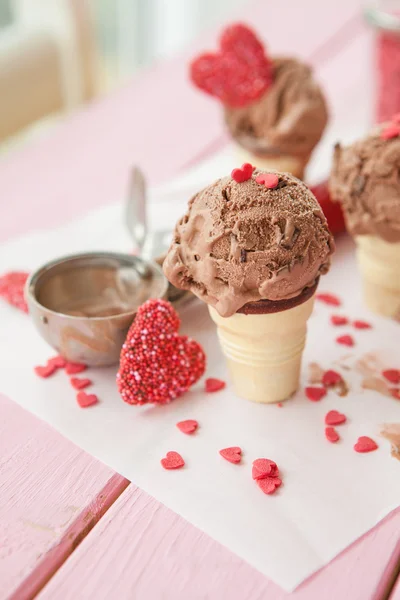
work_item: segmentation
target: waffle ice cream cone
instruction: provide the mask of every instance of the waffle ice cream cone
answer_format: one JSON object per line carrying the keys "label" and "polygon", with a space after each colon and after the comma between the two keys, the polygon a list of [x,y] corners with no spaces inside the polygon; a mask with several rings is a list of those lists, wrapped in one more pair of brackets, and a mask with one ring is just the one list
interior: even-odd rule
{"label": "waffle ice cream cone", "polygon": [[306,341],[307,323],[313,309],[314,297],[313,296],[303,303],[285,311],[266,314],[236,314],[227,318],[221,317],[213,307],[209,307],[211,317],[216,324],[219,339],[223,352],[226,357],[232,383],[236,394],[245,399],[261,403],[273,403],[286,400],[298,389],[303,349]]}
{"label": "waffle ice cream cone", "polygon": [[389,317],[400,320],[400,242],[394,243],[389,243],[378,237],[370,235],[356,236],[357,252],[357,256],[360,269],[362,276],[364,298],[367,305],[373,312]]}
{"label": "waffle ice cream cone", "polygon": [[304,174],[307,162],[297,157],[288,155],[266,156],[262,156],[256,155],[239,146],[235,150],[238,164],[249,163],[264,171],[270,171],[287,172],[302,180],[304,179]]}

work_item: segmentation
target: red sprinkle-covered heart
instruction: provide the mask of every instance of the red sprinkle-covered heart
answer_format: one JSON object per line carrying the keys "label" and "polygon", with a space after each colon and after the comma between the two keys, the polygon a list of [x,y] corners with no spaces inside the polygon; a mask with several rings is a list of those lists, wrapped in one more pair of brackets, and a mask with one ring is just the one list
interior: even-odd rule
{"label": "red sprinkle-covered heart", "polygon": [[252,472],[252,479],[257,480],[262,479],[268,477],[279,477],[279,470],[276,463],[269,459],[264,458],[260,458],[253,461]]}
{"label": "red sprinkle-covered heart", "polygon": [[165,404],[187,391],[203,374],[205,370],[206,357],[200,345],[186,336],[180,336],[178,332],[180,321],[178,316],[171,304],[163,300],[153,300],[146,301],[139,309],[122,348],[120,358],[120,366],[117,376],[117,383],[122,399],[129,404],[139,404],[154,403]]}
{"label": "red sprinkle-covered heart", "polygon": [[47,366],[36,366],[34,369],[35,373],[39,376],[43,378],[47,378],[54,374],[56,370],[56,366],[49,364],[45,365]]}
{"label": "red sprinkle-covered heart", "polygon": [[349,346],[347,347],[351,347],[355,345],[354,338],[350,335],[344,335],[336,338],[336,342],[339,344]]}
{"label": "red sprinkle-covered heart", "polygon": [[383,377],[393,384],[399,384],[400,382],[400,370],[396,369],[387,369],[382,372]]}
{"label": "red sprinkle-covered heart", "polygon": [[194,59],[190,66],[190,76],[194,84],[203,91],[218,98],[224,104],[231,107],[241,107],[253,102],[262,96],[272,83],[273,75],[272,61],[265,55],[263,46],[251,29],[240,23],[229,26],[225,29],[220,39],[220,50],[216,53],[207,52]]}
{"label": "red sprinkle-covered heart", "polygon": [[219,452],[222,457],[226,460],[234,464],[236,464],[240,463],[242,451],[240,447],[230,447],[222,449]]}
{"label": "red sprinkle-covered heart", "polygon": [[256,177],[256,182],[263,185],[267,188],[270,189],[274,189],[278,186],[279,182],[279,178],[277,174],[273,173],[262,173]]}
{"label": "red sprinkle-covered heart", "polygon": [[67,362],[65,366],[65,370],[68,375],[71,375],[80,373],[86,370],[87,368],[88,367],[84,364],[78,363]]}
{"label": "red sprinkle-covered heart", "polygon": [[205,390],[207,393],[211,393],[222,390],[226,387],[226,382],[223,381],[215,378],[207,378],[205,382]]}
{"label": "red sprinkle-covered heart", "polygon": [[177,423],[176,425],[180,431],[186,434],[191,434],[195,432],[197,430],[198,426],[198,421],[194,420],[189,419],[189,420],[182,421]]}
{"label": "red sprinkle-covered heart", "polygon": [[342,376],[340,374],[333,370],[327,370],[323,375],[322,380],[322,384],[326,387],[332,387],[341,383],[343,380]]}
{"label": "red sprinkle-covered heart", "polygon": [[369,323],[365,321],[359,320],[354,320],[353,323],[354,328],[361,330],[364,329],[371,329],[372,327],[373,326]]}
{"label": "red sprinkle-covered heart", "polygon": [[323,387],[316,387],[310,386],[305,388],[305,393],[307,398],[312,401],[315,402],[319,401],[324,397],[326,396],[326,389]]}
{"label": "red sprinkle-covered heart", "polygon": [[241,168],[236,168],[232,170],[231,175],[232,179],[238,183],[241,183],[246,181],[250,179],[254,170],[256,168],[249,163],[244,163]]}
{"label": "red sprinkle-covered heart", "polygon": [[336,296],[332,294],[328,293],[319,293],[315,295],[316,299],[328,305],[333,306],[339,306],[342,304],[341,303],[340,299]]}
{"label": "red sprinkle-covered heart", "polygon": [[346,422],[346,416],[343,414],[335,410],[331,410],[326,414],[325,419],[325,424],[331,426],[338,425],[342,424]]}
{"label": "red sprinkle-covered heart", "polygon": [[97,403],[98,403],[98,397],[94,394],[88,394],[84,391],[80,391],[77,395],[77,401],[79,405],[81,408],[85,408],[93,405]]}
{"label": "red sprinkle-covered heart", "polygon": [[370,452],[375,450],[379,447],[378,446],[374,440],[367,436],[363,436],[359,437],[357,442],[354,446],[354,450],[359,453],[365,453]]}
{"label": "red sprinkle-covered heart", "polygon": [[24,290],[26,282],[29,276],[29,273],[23,272],[10,272],[0,277],[0,296],[11,305],[28,314],[28,307],[24,298]]}
{"label": "red sprinkle-covered heart", "polygon": [[282,483],[281,479],[277,477],[267,477],[262,479],[258,479],[256,482],[258,486],[265,494],[269,495],[273,494],[276,490],[276,489],[280,487]]}
{"label": "red sprinkle-covered heart", "polygon": [[325,436],[328,441],[332,443],[336,443],[340,438],[339,434],[337,432],[334,428],[330,426],[325,428]]}
{"label": "red sprinkle-covered heart", "polygon": [[161,464],[165,470],[169,470],[181,468],[185,465],[185,461],[179,453],[175,451],[168,451],[165,458],[161,459]]}
{"label": "red sprinkle-covered heart", "polygon": [[336,326],[340,326],[347,325],[348,323],[348,318],[343,316],[336,315],[332,315],[330,318],[332,325]]}
{"label": "red sprinkle-covered heart", "polygon": [[85,378],[77,378],[71,377],[70,380],[71,385],[77,390],[81,390],[91,385],[92,383],[91,379]]}

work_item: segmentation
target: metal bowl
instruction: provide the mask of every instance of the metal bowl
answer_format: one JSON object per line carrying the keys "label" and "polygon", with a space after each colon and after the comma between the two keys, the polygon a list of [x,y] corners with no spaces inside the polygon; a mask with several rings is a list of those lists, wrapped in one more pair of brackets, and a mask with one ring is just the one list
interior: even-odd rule
{"label": "metal bowl", "polygon": [[47,263],[31,275],[26,284],[26,297],[30,314],[40,335],[59,353],[70,361],[83,363],[89,366],[107,366],[118,362],[121,348],[138,307],[149,298],[164,298],[167,292],[168,283],[159,265],[135,256],[109,252],[94,252],[64,257]]}

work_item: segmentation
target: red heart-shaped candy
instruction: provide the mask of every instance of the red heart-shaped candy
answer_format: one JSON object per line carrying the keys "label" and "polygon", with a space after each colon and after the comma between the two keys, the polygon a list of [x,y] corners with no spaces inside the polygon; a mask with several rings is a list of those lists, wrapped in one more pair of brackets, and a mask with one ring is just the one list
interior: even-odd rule
{"label": "red heart-shaped candy", "polygon": [[367,436],[360,436],[357,442],[354,446],[354,450],[357,452],[361,453],[365,453],[370,452],[375,450],[379,447],[378,446],[374,440]]}
{"label": "red heart-shaped candy", "polygon": [[181,468],[185,465],[185,461],[178,452],[174,451],[168,451],[165,458],[161,459],[161,464],[163,468],[168,470]]}
{"label": "red heart-shaped candy", "polygon": [[219,452],[222,457],[228,461],[232,463],[236,464],[240,463],[241,459],[241,455],[242,451],[240,447],[227,447],[229,448],[221,449]]}
{"label": "red heart-shaped candy", "polygon": [[346,416],[343,414],[335,410],[331,410],[326,414],[325,419],[325,423],[328,425],[332,426],[342,424],[346,422]]}
{"label": "red heart-shaped candy", "polygon": [[266,57],[263,46],[252,31],[246,26],[242,24],[234,24],[225,29],[220,40],[220,51],[215,53],[207,52],[196,58],[190,65],[190,76],[195,85],[207,93],[219,98],[223,104],[233,107],[242,107],[260,98],[272,83],[273,71],[271,60]]}
{"label": "red heart-shaped candy", "polygon": [[80,407],[85,408],[93,405],[97,403],[98,401],[98,397],[94,394],[88,394],[84,391],[80,391],[77,395],[77,401]]}
{"label": "red heart-shaped candy", "polygon": [[250,179],[254,170],[256,168],[249,163],[244,163],[241,168],[236,168],[232,170],[231,175],[232,179],[234,179],[237,183],[241,183],[246,181]]}
{"label": "red heart-shaped candy", "polygon": [[269,495],[273,494],[276,490],[280,486],[282,482],[280,478],[276,477],[267,477],[262,479],[258,479],[256,482],[259,487],[265,494]]}
{"label": "red heart-shaped candy", "polygon": [[194,420],[189,419],[189,420],[182,421],[177,423],[176,425],[180,431],[186,434],[191,434],[195,432],[198,427],[198,421]]}
{"label": "red heart-shaped candy", "polygon": [[260,458],[253,461],[252,472],[252,478],[255,480],[259,480],[268,477],[279,477],[279,470],[275,462],[269,459],[264,458]]}
{"label": "red heart-shaped candy", "polygon": [[137,315],[129,331],[120,356],[120,366],[117,376],[117,385],[123,400],[130,404],[137,404],[154,403],[165,404],[187,391],[204,373],[206,360],[204,352],[199,344],[185,336],[179,336],[178,331],[180,320],[172,305],[163,300],[149,300],[138,309]]}

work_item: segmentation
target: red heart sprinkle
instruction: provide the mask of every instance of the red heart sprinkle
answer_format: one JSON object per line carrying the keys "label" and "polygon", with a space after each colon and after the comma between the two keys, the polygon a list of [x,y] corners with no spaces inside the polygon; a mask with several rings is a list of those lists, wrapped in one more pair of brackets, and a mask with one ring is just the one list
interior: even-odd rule
{"label": "red heart sprinkle", "polygon": [[320,293],[315,295],[315,298],[320,301],[323,302],[328,305],[333,306],[341,306],[341,302],[339,298],[336,296],[332,294],[328,293]]}
{"label": "red heart sprinkle", "polygon": [[219,452],[222,457],[228,461],[232,463],[236,464],[240,463],[242,451],[240,447],[227,447],[229,448],[221,449]]}
{"label": "red heart sprinkle", "polygon": [[91,385],[92,381],[90,379],[80,378],[75,378],[73,377],[69,379],[71,384],[76,390],[80,390],[85,388]]}
{"label": "red heart sprinkle", "polygon": [[177,423],[176,425],[180,431],[186,434],[191,434],[195,432],[198,427],[198,421],[194,420],[189,419],[189,420],[182,421]]}
{"label": "red heart sprinkle", "polygon": [[342,382],[343,380],[342,376],[340,374],[333,370],[327,370],[323,375],[322,380],[322,384],[326,387],[332,387]]}
{"label": "red heart sprinkle", "polygon": [[332,325],[336,326],[340,326],[347,325],[348,323],[348,318],[343,316],[336,315],[332,315],[330,318]]}
{"label": "red heart sprinkle", "polygon": [[384,370],[382,373],[383,377],[392,383],[396,384],[400,383],[400,370],[396,369],[387,369],[389,370]]}
{"label": "red heart sprinkle", "polygon": [[400,389],[398,389],[394,388],[390,390],[392,397],[398,400],[400,400]]}
{"label": "red heart sprinkle", "polygon": [[263,46],[252,31],[246,26],[242,24],[234,24],[225,29],[220,40],[220,51],[216,53],[207,52],[197,57],[190,65],[190,77],[194,84],[203,91],[218,98],[223,104],[233,107],[241,107],[253,102],[262,96],[271,84],[273,77],[273,68],[271,60],[266,57]]}
{"label": "red heart sprinkle", "polygon": [[282,408],[283,406],[284,405],[280,402],[278,402],[277,405],[277,407]]}
{"label": "red heart sprinkle", "polygon": [[326,414],[325,418],[325,422],[326,424],[331,426],[338,425],[342,424],[346,422],[346,416],[343,414],[335,410],[331,410]]}
{"label": "red heart sprinkle", "polygon": [[257,183],[265,185],[265,187],[269,189],[273,189],[277,187],[279,183],[279,176],[274,173],[264,173],[262,174],[261,174],[256,177],[256,181]]}
{"label": "red heart sprinkle", "polygon": [[391,123],[393,124],[390,124],[381,131],[381,133],[380,137],[385,140],[387,140],[395,138],[399,136],[400,134],[400,125],[395,123]]}
{"label": "red heart sprinkle", "polygon": [[244,163],[241,168],[237,168],[232,170],[231,175],[232,179],[234,179],[237,183],[241,183],[246,181],[250,179],[255,168],[254,166],[253,166],[249,163]]}
{"label": "red heart sprinkle", "polygon": [[98,397],[94,394],[88,394],[84,391],[80,391],[77,395],[77,401],[80,407],[85,408],[93,405],[97,403],[98,403]]}
{"label": "red heart sprinkle", "polygon": [[332,443],[336,443],[340,438],[339,434],[337,432],[334,428],[335,427],[326,427],[325,430],[325,435],[327,440]]}
{"label": "red heart sprinkle", "polygon": [[25,272],[10,272],[0,277],[0,296],[11,305],[21,310],[26,313],[28,313],[28,307],[25,301],[24,294],[24,290],[26,282],[29,276],[29,274]]}
{"label": "red heart sprinkle", "polygon": [[305,388],[305,393],[307,398],[312,401],[315,402],[320,401],[326,394],[327,393],[325,388],[321,387],[316,387],[310,386]]}
{"label": "red heart sprinkle", "polygon": [[279,470],[275,462],[269,459],[264,458],[260,458],[253,461],[252,472],[252,479],[257,480],[262,479],[268,477],[279,477]]}
{"label": "red heart sprinkle", "polygon": [[349,335],[344,335],[336,338],[336,342],[339,344],[344,345],[351,347],[354,346],[355,343],[353,337]]}
{"label": "red heart sprinkle", "polygon": [[256,482],[258,486],[265,494],[269,495],[273,494],[276,490],[280,486],[282,482],[280,478],[276,477],[267,477],[265,478],[256,480]]}
{"label": "red heart sprinkle", "polygon": [[360,320],[357,320],[353,321],[353,326],[357,329],[371,329],[372,327],[373,326],[369,323],[365,321]]}
{"label": "red heart sprinkle", "polygon": [[378,446],[374,440],[367,436],[363,436],[359,437],[357,442],[354,446],[354,450],[357,452],[361,453],[365,453],[370,452],[375,450],[379,447]]}
{"label": "red heart sprinkle", "polygon": [[48,362],[49,365],[53,365],[57,369],[65,367],[67,363],[66,359],[60,355],[58,355],[54,357],[49,359]]}
{"label": "red heart sprinkle", "polygon": [[47,378],[54,374],[56,370],[56,367],[50,364],[49,364],[45,366],[36,366],[34,369],[35,373],[39,376],[43,378]]}
{"label": "red heart sprinkle", "polygon": [[223,389],[226,387],[226,383],[224,381],[214,378],[207,378],[205,382],[205,390],[208,394],[209,393],[215,392]]}
{"label": "red heart sprinkle", "polygon": [[185,465],[185,461],[179,453],[175,451],[170,451],[166,453],[166,457],[161,459],[161,464],[163,468],[169,470],[181,468]]}
{"label": "red heart sprinkle", "polygon": [[87,369],[87,366],[83,364],[79,363],[67,362],[65,366],[65,370],[68,375],[71,375],[80,373]]}
{"label": "red heart sprinkle", "polygon": [[140,405],[148,403],[166,404],[186,392],[203,374],[205,370],[206,357],[200,345],[186,336],[180,336],[178,332],[180,320],[174,308],[167,301],[154,299],[146,302],[139,309],[121,351],[119,370],[117,376],[117,385],[122,398],[127,403]]}

